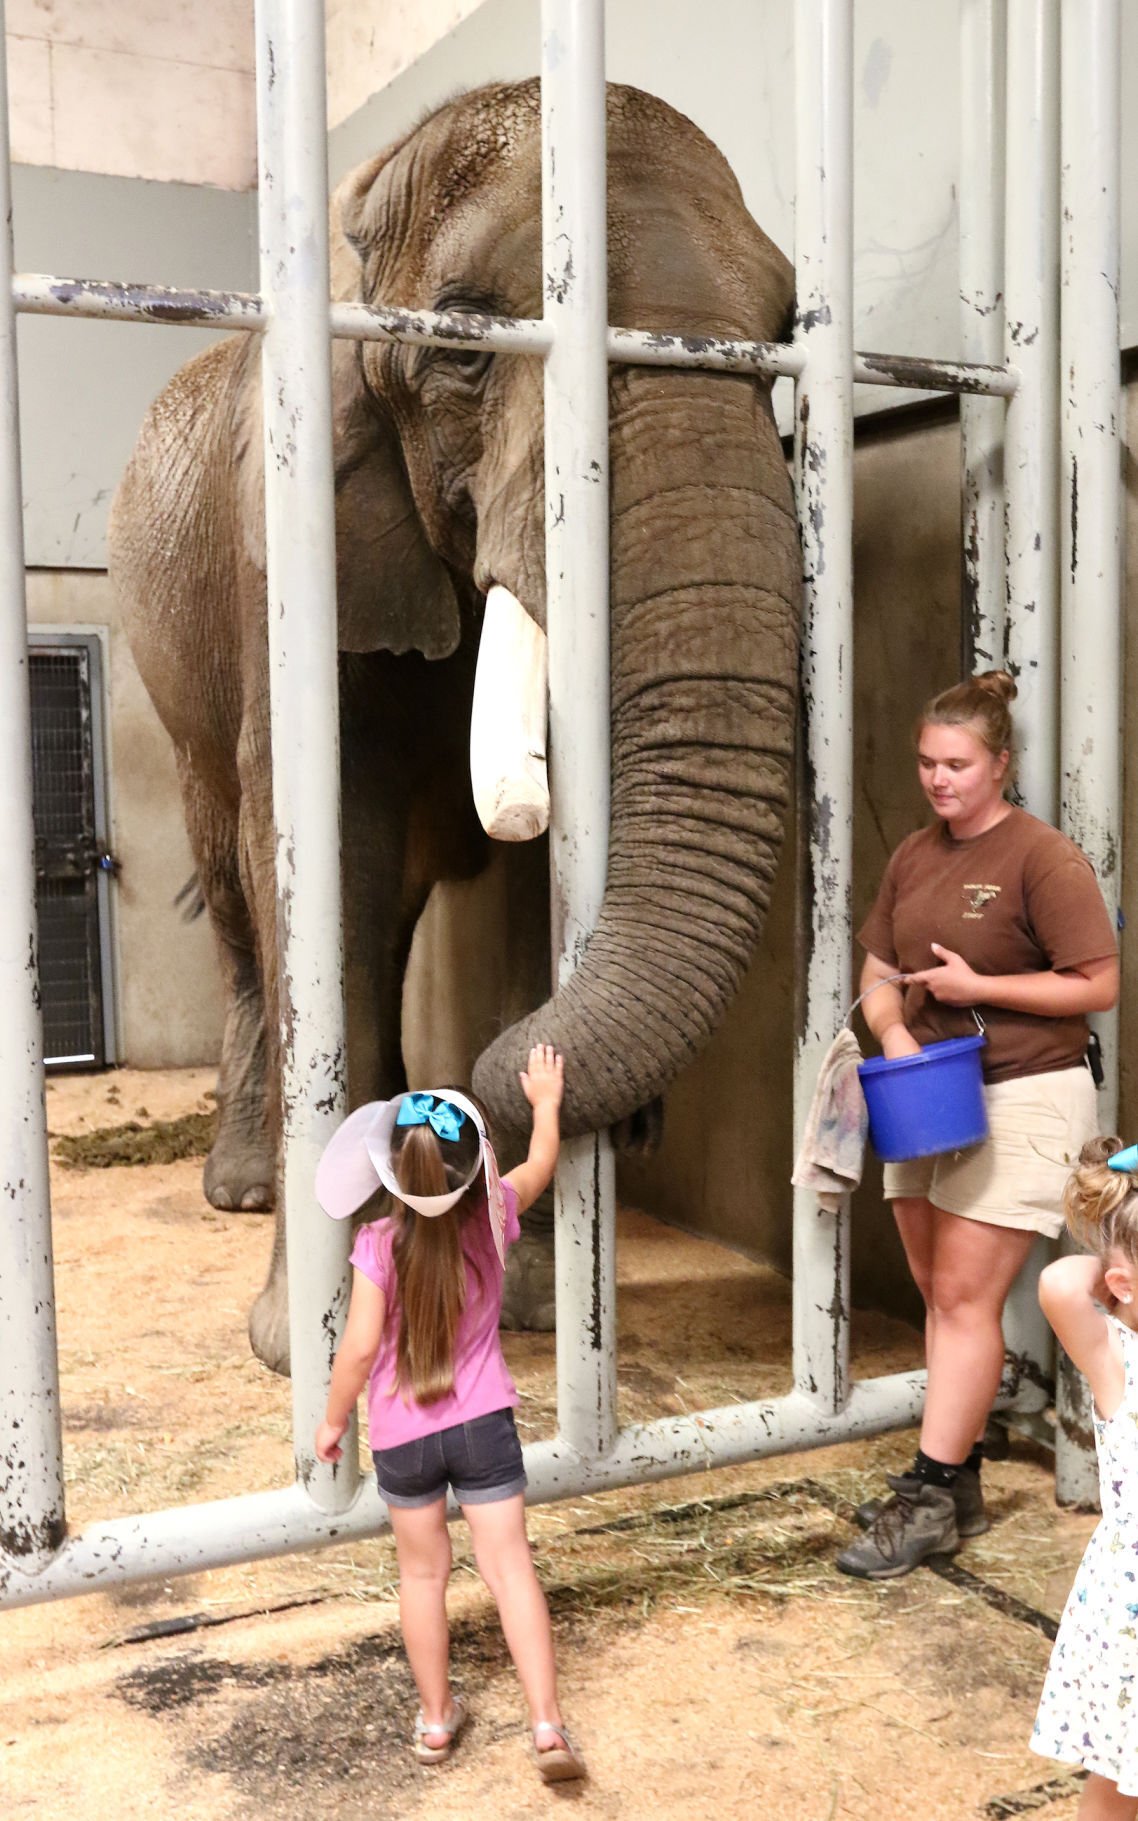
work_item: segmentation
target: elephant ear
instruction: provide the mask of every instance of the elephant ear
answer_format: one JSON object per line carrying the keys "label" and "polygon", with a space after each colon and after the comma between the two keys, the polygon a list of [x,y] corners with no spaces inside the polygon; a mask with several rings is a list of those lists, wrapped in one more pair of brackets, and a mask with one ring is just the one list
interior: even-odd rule
{"label": "elephant ear", "polygon": [[[338,622],[338,648],[352,652],[386,650],[399,654],[415,650],[432,660],[451,655],[460,641],[460,623],[457,597],[447,569],[428,544],[418,516],[394,427],[382,417],[365,389],[360,371],[358,343],[333,343],[333,414]],[[252,360],[243,392],[240,431],[235,441],[242,540],[250,561],[265,572],[263,451],[260,425],[260,361]]]}

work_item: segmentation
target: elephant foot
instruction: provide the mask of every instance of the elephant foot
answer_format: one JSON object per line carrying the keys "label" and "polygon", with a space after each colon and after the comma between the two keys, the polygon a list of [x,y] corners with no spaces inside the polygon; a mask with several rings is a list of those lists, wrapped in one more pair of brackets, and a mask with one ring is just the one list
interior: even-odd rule
{"label": "elephant foot", "polygon": [[203,1176],[203,1187],[206,1198],[219,1211],[271,1211],[275,1204],[275,1169],[273,1161],[262,1148],[227,1146],[220,1142],[214,1146],[207,1160]]}
{"label": "elephant foot", "polygon": [[249,1337],[254,1355],[270,1370],[282,1376],[290,1376],[290,1362],[287,1295],[287,1281],[283,1272],[273,1274],[251,1308],[248,1326]]}
{"label": "elephant foot", "polygon": [[552,1231],[531,1230],[527,1228],[508,1254],[504,1283],[500,1325],[509,1330],[550,1333],[556,1326],[555,1305],[554,1247]]}

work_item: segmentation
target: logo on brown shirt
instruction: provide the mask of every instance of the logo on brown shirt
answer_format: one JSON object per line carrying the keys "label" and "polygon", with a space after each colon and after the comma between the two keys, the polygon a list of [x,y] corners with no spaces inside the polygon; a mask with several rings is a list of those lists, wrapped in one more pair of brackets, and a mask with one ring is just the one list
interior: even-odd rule
{"label": "logo on brown shirt", "polygon": [[983,906],[998,899],[1002,888],[998,885],[966,884],[961,887],[968,898],[968,908],[962,913],[964,920],[983,920]]}

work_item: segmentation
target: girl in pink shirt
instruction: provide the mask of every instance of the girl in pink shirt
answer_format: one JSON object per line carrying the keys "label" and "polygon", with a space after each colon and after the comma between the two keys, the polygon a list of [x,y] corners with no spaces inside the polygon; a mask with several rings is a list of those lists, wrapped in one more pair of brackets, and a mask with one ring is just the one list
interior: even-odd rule
{"label": "girl in pink shirt", "polygon": [[329,1462],[342,1458],[340,1443],[363,1385],[368,1384],[369,1435],[381,1495],[388,1506],[400,1568],[400,1616],[405,1646],[422,1704],[415,1723],[415,1756],[429,1764],[447,1758],[468,1713],[449,1682],[449,1637],[445,1601],[451,1558],[445,1496],[450,1485],[470,1526],[478,1568],[491,1592],[528,1702],[538,1768],[545,1782],[581,1777],[585,1770],[560,1718],[550,1616],[532,1561],[524,1518],[525,1473],[512,1410],[519,1399],[502,1355],[498,1332],[506,1249],[520,1234],[518,1218],[552,1181],[558,1153],[564,1061],[549,1045],[533,1047],[521,1083],[534,1115],[527,1160],[500,1181],[481,1115],[473,1103],[454,1091],[407,1094],[357,1109],[337,1132],[321,1159],[316,1184],[319,1202],[334,1218],[352,1214],[382,1184],[392,1192],[392,1213],[359,1229],[352,1254],[353,1286],[346,1328],[334,1363],[325,1416],[316,1433],[317,1458]]}

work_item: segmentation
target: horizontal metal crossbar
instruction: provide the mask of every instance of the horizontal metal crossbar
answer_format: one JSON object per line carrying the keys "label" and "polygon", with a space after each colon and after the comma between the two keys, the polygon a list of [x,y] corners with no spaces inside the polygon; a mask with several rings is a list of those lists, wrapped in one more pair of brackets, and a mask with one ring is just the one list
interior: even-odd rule
{"label": "horizontal metal crossbar", "polygon": [[[349,1509],[333,1512],[318,1508],[299,1482],[285,1488],[200,1504],[94,1522],[64,1541],[52,1560],[27,1573],[23,1563],[0,1557],[0,1606],[12,1607],[135,1583],[156,1575],[174,1576],[372,1536],[387,1528],[388,1518],[373,1475],[367,1475]],[[923,1401],[926,1373],[910,1371],[854,1382],[846,1409],[830,1414],[799,1393],[633,1424],[618,1432],[613,1448],[601,1458],[585,1459],[560,1436],[524,1448],[528,1503],[545,1503],[875,1435],[917,1422]]]}
{"label": "horizontal metal crossbar", "polygon": [[265,328],[269,313],[260,295],[212,290],[181,290],[151,285],[35,274],[15,274],[12,283],[14,305],[17,313],[88,318],[92,319],[253,330]]}
{"label": "horizontal metal crossbar", "polygon": [[[18,313],[254,331],[264,330],[270,315],[261,296],[238,292],[182,290],[156,286],[19,273],[13,280],[14,303]],[[545,357],[552,345],[553,329],[543,320],[506,318],[483,313],[419,311],[332,301],[329,312],[332,335],[342,339],[385,341]],[[622,364],[797,377],[805,370],[806,352],[800,344],[759,342],[708,335],[682,336],[614,327],[607,329],[607,359]],[[1020,379],[1015,368],[872,353],[854,353],[853,378],[856,384],[1011,397]]]}
{"label": "horizontal metal crossbar", "polygon": [[1014,396],[1021,376],[1015,367],[940,360],[865,352],[854,355],[853,375],[855,382],[862,384],[1009,397]]}

